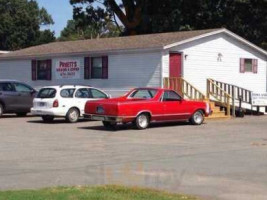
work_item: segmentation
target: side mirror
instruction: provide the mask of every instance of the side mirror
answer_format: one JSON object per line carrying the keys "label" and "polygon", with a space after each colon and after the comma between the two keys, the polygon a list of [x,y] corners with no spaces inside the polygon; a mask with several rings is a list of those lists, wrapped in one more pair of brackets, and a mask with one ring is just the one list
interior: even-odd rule
{"label": "side mirror", "polygon": [[112,97],[109,93],[107,96],[107,99],[113,98]]}
{"label": "side mirror", "polygon": [[35,95],[37,92],[36,90],[32,89],[30,92],[31,95]]}

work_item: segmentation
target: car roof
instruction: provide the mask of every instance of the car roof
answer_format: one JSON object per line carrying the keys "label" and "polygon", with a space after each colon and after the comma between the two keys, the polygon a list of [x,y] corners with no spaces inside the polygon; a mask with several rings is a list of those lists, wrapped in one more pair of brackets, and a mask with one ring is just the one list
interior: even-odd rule
{"label": "car roof", "polygon": [[40,88],[40,89],[47,88],[61,89],[68,88],[82,88],[86,87],[87,88],[95,88],[88,85],[55,85],[53,86],[45,86]]}
{"label": "car roof", "polygon": [[0,79],[0,82],[18,82],[21,83],[19,82],[23,83],[21,81],[10,79]]}

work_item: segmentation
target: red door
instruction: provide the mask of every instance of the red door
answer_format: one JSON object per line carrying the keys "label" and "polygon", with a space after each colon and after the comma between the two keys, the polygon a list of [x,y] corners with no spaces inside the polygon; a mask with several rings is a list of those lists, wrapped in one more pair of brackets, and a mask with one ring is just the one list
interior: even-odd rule
{"label": "red door", "polygon": [[170,53],[170,59],[169,72],[169,76],[172,77],[181,77],[182,75],[182,55],[179,53]]}
{"label": "red door", "polygon": [[175,79],[182,76],[182,54],[178,53],[170,53],[169,73],[170,81],[169,85],[169,89],[172,89],[181,94],[181,87],[179,79]]}

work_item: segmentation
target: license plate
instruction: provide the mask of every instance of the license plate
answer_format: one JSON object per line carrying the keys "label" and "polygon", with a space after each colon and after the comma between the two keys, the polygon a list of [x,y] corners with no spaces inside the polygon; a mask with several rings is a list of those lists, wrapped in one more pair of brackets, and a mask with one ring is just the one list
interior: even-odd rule
{"label": "license plate", "polygon": [[93,121],[94,120],[103,121],[105,120],[105,117],[101,116],[92,116]]}
{"label": "license plate", "polygon": [[39,104],[40,107],[44,107],[45,105],[45,103],[41,102]]}

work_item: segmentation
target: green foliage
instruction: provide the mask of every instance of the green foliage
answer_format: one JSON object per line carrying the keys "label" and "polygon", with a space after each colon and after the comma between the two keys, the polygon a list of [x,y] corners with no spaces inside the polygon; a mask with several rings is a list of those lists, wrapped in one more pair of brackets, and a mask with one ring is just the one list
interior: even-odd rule
{"label": "green foliage", "polygon": [[37,2],[30,0],[0,0],[0,50],[15,50],[27,47],[34,45],[39,44],[50,42],[55,40],[54,33],[48,30],[40,31],[40,25],[48,25],[53,23],[52,17],[50,16],[44,8],[39,9]]}
{"label": "green foliage", "polygon": [[82,23],[82,26],[80,21],[78,22],[74,20],[69,20],[66,27],[65,27],[61,33],[61,36],[57,39],[60,41],[79,40],[85,39],[100,38],[111,37],[115,37],[120,35],[120,31],[112,22],[108,21],[104,23],[100,23],[94,22],[95,23],[89,25],[83,24]]}
{"label": "green foliage", "polygon": [[196,198],[183,195],[171,194],[154,190],[146,189],[135,188],[131,188],[116,186],[103,186],[99,187],[61,187],[48,189],[36,190],[12,191],[4,192],[0,192],[0,200],[48,200],[46,199],[53,200],[87,200],[186,200],[197,200]]}
{"label": "green foliage", "polygon": [[[141,34],[165,32],[214,28],[219,28],[224,27],[238,34],[256,44],[266,48],[267,36],[267,0],[163,0],[123,0],[121,4],[114,0],[70,0],[70,2],[74,7],[74,19],[77,21],[81,20],[85,24],[89,24],[94,21],[96,15],[100,18],[95,21],[106,19],[107,18],[116,20],[118,18],[125,28],[123,34],[126,35]],[[102,3],[102,7],[95,7],[98,2]]]}

